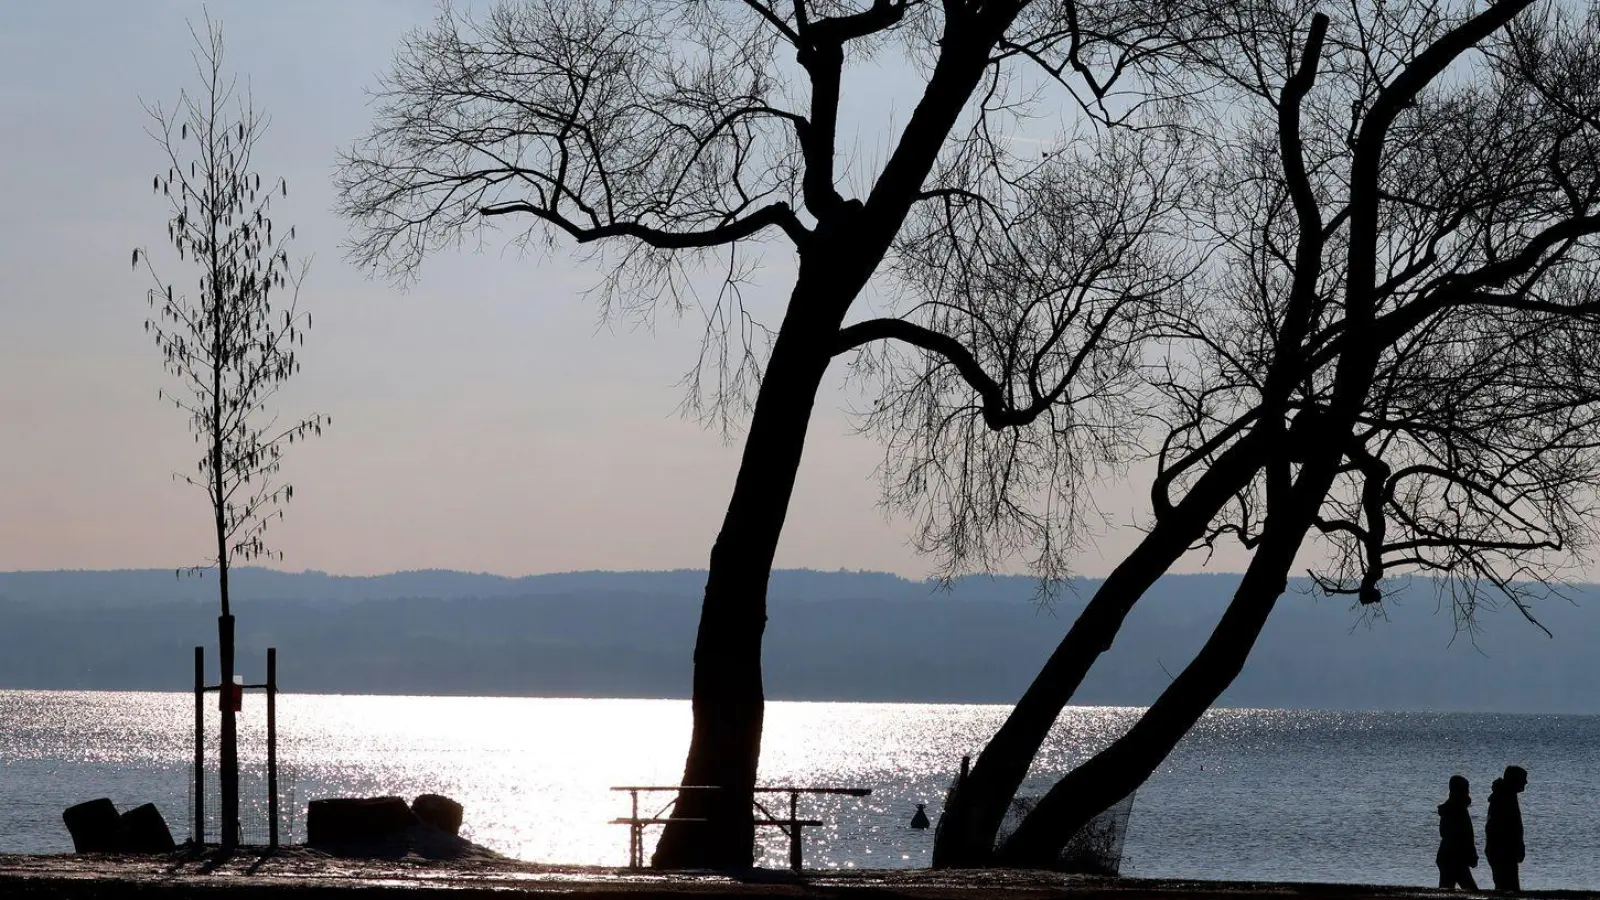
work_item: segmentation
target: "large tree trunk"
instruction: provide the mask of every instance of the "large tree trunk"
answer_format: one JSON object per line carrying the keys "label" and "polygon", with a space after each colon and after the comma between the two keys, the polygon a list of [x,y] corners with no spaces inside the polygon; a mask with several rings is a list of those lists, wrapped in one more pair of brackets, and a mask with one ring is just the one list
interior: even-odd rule
{"label": "large tree trunk", "polygon": [[[963,17],[961,24],[946,23],[947,39],[924,92],[865,204],[855,200],[824,203],[815,230],[802,248],[800,272],[759,390],[733,496],[712,554],[695,653],[694,726],[682,785],[717,787],[710,791],[682,791],[651,863],[662,868],[747,868],[753,864],[754,836],[752,805],[763,713],[760,660],[767,582],[789,503],[816,394],[831,357],[844,316],[888,250],[950,132],[988,66],[991,51],[1021,7],[1010,2]],[[833,154],[831,141],[819,153]]]}
{"label": "large tree trunk", "polygon": [[1334,440],[1318,450],[1318,459],[1308,463],[1278,510],[1269,510],[1261,542],[1227,610],[1201,650],[1127,733],[1057,782],[996,853],[999,864],[1018,867],[1049,867],[1071,837],[1091,819],[1142,785],[1177,744],[1240,673],[1264,625],[1287,584],[1288,573],[1334,477],[1335,465],[1342,456]]}
{"label": "large tree trunk", "polygon": [[764,713],[761,660],[768,580],[796,478],[815,399],[829,361],[839,318],[818,311],[830,291],[812,288],[803,270],[761,382],[733,494],[712,553],[694,656],[693,729],[682,785],[713,787],[717,790],[680,792],[672,818],[703,820],[669,822],[651,860],[653,867],[740,869],[753,866],[754,831],[752,807]]}
{"label": "large tree trunk", "polygon": [[1235,492],[1246,486],[1260,465],[1261,434],[1254,432],[1225,452],[1174,508],[1164,514],[1131,554],[1111,573],[1078,617],[1001,727],[984,748],[971,771],[942,814],[932,857],[933,867],[981,867],[991,864],[997,835],[1010,803],[1053,725],[1100,655],[1109,650],[1128,612],[1151,585],[1202,535],[1208,523]]}

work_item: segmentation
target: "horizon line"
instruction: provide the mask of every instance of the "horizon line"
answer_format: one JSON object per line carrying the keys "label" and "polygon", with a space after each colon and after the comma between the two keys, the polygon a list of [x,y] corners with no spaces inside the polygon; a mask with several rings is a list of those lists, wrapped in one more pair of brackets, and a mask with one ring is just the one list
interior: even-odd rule
{"label": "horizon line", "polygon": [[[618,569],[581,569],[511,574],[481,570],[442,568],[436,567],[394,570],[368,574],[341,573],[309,568],[296,570],[256,565],[230,567],[232,572],[267,572],[283,575],[311,575],[344,579],[371,579],[416,574],[446,574],[514,580],[592,574],[635,575],[707,574],[708,569],[701,567]],[[215,567],[144,566],[140,567],[26,569],[0,570],[0,577],[15,575],[148,573],[153,572],[171,573],[176,577],[202,577],[215,571]],[[838,568],[799,567],[773,567],[772,574],[787,573],[836,574],[882,576],[918,584],[938,582],[940,577],[931,575],[916,577],[887,570]],[[973,572],[951,577],[952,581],[985,578],[1038,580],[1038,576],[1024,572]],[[1241,571],[1169,572],[1162,576],[1202,577],[1219,576],[1243,576]],[[1072,582],[1105,580],[1107,574],[1071,574],[1058,580]]]}

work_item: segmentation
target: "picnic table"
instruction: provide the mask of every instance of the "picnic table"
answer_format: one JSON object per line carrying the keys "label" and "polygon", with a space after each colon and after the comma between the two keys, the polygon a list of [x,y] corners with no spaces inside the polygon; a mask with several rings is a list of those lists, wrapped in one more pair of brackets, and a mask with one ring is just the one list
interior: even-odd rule
{"label": "picnic table", "polygon": [[[753,820],[756,826],[777,827],[783,830],[789,838],[789,857],[791,869],[798,872],[803,868],[803,828],[826,825],[821,819],[803,819],[799,817],[798,804],[800,794],[864,797],[871,794],[871,788],[818,786],[755,786],[755,794],[789,794],[788,818],[780,818],[756,798],[753,812],[761,815]],[[629,868],[643,868],[643,829],[648,826],[663,825],[673,821],[684,823],[705,823],[708,819],[665,815],[677,802],[676,796],[654,815],[641,816],[639,812],[639,797],[640,793],[704,791],[720,790],[720,786],[704,785],[674,785],[670,786],[615,786],[610,790],[630,793],[632,808],[630,816],[613,819],[610,824],[629,825]]]}

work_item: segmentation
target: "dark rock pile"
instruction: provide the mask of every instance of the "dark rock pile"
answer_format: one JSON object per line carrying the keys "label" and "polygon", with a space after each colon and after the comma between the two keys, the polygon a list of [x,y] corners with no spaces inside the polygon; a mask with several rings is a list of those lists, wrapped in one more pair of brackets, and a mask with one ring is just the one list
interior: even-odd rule
{"label": "dark rock pile", "polygon": [[99,798],[67,808],[63,813],[63,820],[73,840],[76,853],[90,853],[164,854],[172,852],[176,846],[164,818],[154,805],[148,803],[119,814],[110,798]]}
{"label": "dark rock pile", "polygon": [[435,794],[424,794],[419,796],[412,802],[411,811],[420,820],[452,836],[458,835],[463,818],[463,806],[446,796]]}
{"label": "dark rock pile", "polygon": [[402,797],[350,798],[327,798],[310,801],[306,822],[306,846],[338,856],[397,859],[412,855],[428,859],[498,859],[500,855],[460,837],[459,832],[463,816],[463,807],[450,798],[435,794],[423,794],[408,806]]}

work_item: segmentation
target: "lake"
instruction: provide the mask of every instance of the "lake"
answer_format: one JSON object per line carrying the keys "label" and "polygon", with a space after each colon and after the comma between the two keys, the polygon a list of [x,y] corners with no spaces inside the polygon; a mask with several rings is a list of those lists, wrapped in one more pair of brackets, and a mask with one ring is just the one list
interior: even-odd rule
{"label": "lake", "polygon": [[[1464,773],[1473,783],[1473,816],[1480,843],[1490,781],[1512,762],[1530,770],[1530,785],[1521,798],[1528,850],[1524,889],[1600,887],[1600,717],[1226,709],[1209,713],[1135,798],[1122,872],[1137,876],[1433,885],[1438,814],[1448,776]],[[465,805],[464,836],[513,857],[547,862],[622,865],[626,860],[626,829],[607,822],[628,813],[628,796],[607,790],[612,785],[676,783],[692,723],[687,701],[310,695],[282,694],[278,701],[281,789],[296,837],[303,836],[304,803],[320,796],[443,793]],[[963,753],[976,753],[1006,714],[1005,706],[770,702],[760,776],[763,783],[871,787],[872,796],[803,799],[801,813],[830,823],[805,836],[808,867],[911,867],[927,865],[933,834],[906,827],[919,801],[935,820]],[[48,853],[72,850],[60,811],[75,802],[108,795],[121,807],[155,801],[180,842],[188,835],[189,782],[192,770],[193,695],[180,693],[0,691],[0,852]],[[1138,709],[1075,707],[1063,714],[1023,793],[1041,794],[1054,776],[1113,739],[1135,719]],[[265,752],[263,700],[252,694],[240,718],[245,790],[259,805]],[[786,866],[786,844],[775,828],[767,831],[763,865]],[[662,793],[643,812],[652,813],[672,796]],[[214,700],[208,705],[208,732],[215,732]],[[1486,863],[1476,872],[1480,885],[1489,883]]]}

